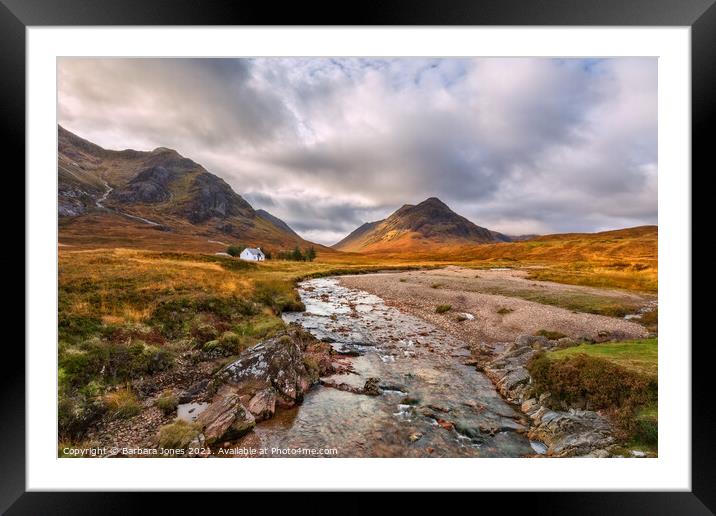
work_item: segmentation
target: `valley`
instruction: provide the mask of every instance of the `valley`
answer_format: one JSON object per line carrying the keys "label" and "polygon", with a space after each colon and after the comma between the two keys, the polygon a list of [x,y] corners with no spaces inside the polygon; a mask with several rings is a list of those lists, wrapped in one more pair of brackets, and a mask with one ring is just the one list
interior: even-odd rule
{"label": "valley", "polygon": [[[59,456],[74,448],[103,448],[103,456],[137,456],[132,450],[166,449],[183,456],[237,456],[232,449],[333,449],[342,457],[403,457],[656,456],[655,370],[658,327],[658,227],[646,226],[601,232],[514,237],[472,223],[435,197],[402,207],[383,220],[365,223],[331,247],[306,240],[281,219],[249,203],[220,178],[175,151],[161,147],[152,151],[106,150],[59,127],[58,250],[59,324],[58,328]],[[228,256],[227,251],[257,246],[268,253],[265,261],[249,262]],[[626,397],[600,391],[620,375],[633,379]],[[589,368],[608,372],[599,386],[588,383]],[[625,362],[617,344],[632,348],[637,356]],[[316,259],[302,259],[312,248]],[[295,248],[300,259],[289,258]]]}

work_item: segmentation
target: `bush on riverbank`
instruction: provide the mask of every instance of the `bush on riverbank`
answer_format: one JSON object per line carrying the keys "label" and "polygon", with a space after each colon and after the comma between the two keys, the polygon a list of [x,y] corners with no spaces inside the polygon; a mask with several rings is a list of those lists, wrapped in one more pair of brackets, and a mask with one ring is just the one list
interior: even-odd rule
{"label": "bush on riverbank", "polygon": [[277,280],[266,280],[256,285],[253,296],[254,301],[263,305],[270,307],[276,315],[280,315],[283,311],[304,311],[305,307],[293,285],[285,281]]}
{"label": "bush on riverbank", "polygon": [[656,371],[657,351],[657,339],[648,339],[639,341],[615,342],[591,345],[584,345],[535,355],[528,365],[532,381],[533,395],[538,396],[544,393],[551,393],[544,403],[553,408],[577,407],[606,411],[614,424],[618,437],[624,440],[638,439],[649,444],[656,444],[658,417],[656,407],[658,387]]}
{"label": "bush on riverbank", "polygon": [[158,441],[159,448],[172,449],[186,449],[189,445],[200,433],[200,429],[199,425],[181,420],[176,421],[161,427],[159,432]]}
{"label": "bush on riverbank", "polygon": [[155,404],[166,416],[172,413],[177,409],[178,403],[177,397],[173,393],[171,389],[167,389],[156,399]]}
{"label": "bush on riverbank", "polygon": [[130,389],[121,389],[104,395],[104,403],[111,417],[125,419],[135,416],[141,411],[141,406],[135,394]]}

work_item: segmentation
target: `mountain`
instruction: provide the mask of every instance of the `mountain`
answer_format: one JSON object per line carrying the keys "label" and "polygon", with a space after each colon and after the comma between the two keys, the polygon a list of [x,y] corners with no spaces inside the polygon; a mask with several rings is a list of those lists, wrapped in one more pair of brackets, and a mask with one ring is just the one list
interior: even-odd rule
{"label": "mountain", "polygon": [[437,198],[431,197],[416,205],[404,205],[386,219],[364,224],[332,247],[340,251],[361,252],[387,252],[424,250],[433,247],[504,242],[511,241],[510,237],[479,226],[452,211],[447,205]]}
{"label": "mountain", "polygon": [[256,212],[257,216],[269,222],[275,226],[284,230],[300,238],[298,234],[285,222],[279,218],[266,211],[262,209],[257,209]]}
{"label": "mountain", "polygon": [[522,235],[508,235],[509,241],[516,242],[521,241],[525,241],[534,239],[540,237],[540,235],[536,234],[526,234]]}
{"label": "mountain", "polygon": [[[227,243],[275,248],[314,245],[304,240],[282,221],[262,210],[256,210],[223,180],[192,160],[181,156],[177,151],[163,147],[148,151],[125,150],[117,151],[105,149],[58,126],[58,214],[60,218],[60,235],[73,239],[118,240],[121,245],[141,240],[143,244],[158,239],[191,240],[193,248],[210,242],[223,247]],[[153,236],[147,237],[147,230],[152,230]]]}

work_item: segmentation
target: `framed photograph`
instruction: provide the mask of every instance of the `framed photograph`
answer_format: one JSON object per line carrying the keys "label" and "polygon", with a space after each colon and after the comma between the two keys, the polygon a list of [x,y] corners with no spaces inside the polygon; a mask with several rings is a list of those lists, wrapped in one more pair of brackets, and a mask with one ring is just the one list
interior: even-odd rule
{"label": "framed photograph", "polygon": [[[692,169],[706,161],[706,123],[714,108],[716,10],[712,0],[615,3],[523,2],[380,4],[358,20],[293,8],[277,13],[254,5],[113,1],[99,3],[4,0],[0,10],[7,147],[25,169],[26,346],[4,378],[5,438],[2,509],[10,514],[97,513],[108,502],[119,515],[135,502],[129,491],[530,491],[529,497],[510,495],[510,503],[550,507],[549,513],[712,514],[714,475],[706,348],[692,345]],[[187,498],[177,495],[166,506],[186,509]]]}

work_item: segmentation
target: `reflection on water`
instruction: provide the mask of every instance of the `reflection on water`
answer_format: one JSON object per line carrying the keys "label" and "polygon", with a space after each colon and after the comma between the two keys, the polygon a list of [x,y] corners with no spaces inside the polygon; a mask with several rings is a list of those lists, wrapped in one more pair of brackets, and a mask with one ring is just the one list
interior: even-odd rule
{"label": "reflection on water", "polygon": [[272,420],[261,423],[240,444],[272,448],[336,448],[340,457],[416,457],[521,456],[535,453],[523,431],[521,416],[499,397],[490,381],[481,373],[462,363],[470,355],[465,345],[426,322],[387,306],[379,297],[364,292],[343,287],[335,279],[323,278],[303,282],[300,286],[301,297],[306,306],[306,312],[284,314],[285,321],[299,323],[318,338],[331,343],[337,351],[358,355],[350,358],[354,373],[333,376],[331,380],[360,388],[370,376],[379,378],[383,393],[379,397],[355,394],[321,386],[314,387],[299,407],[280,411]]}

